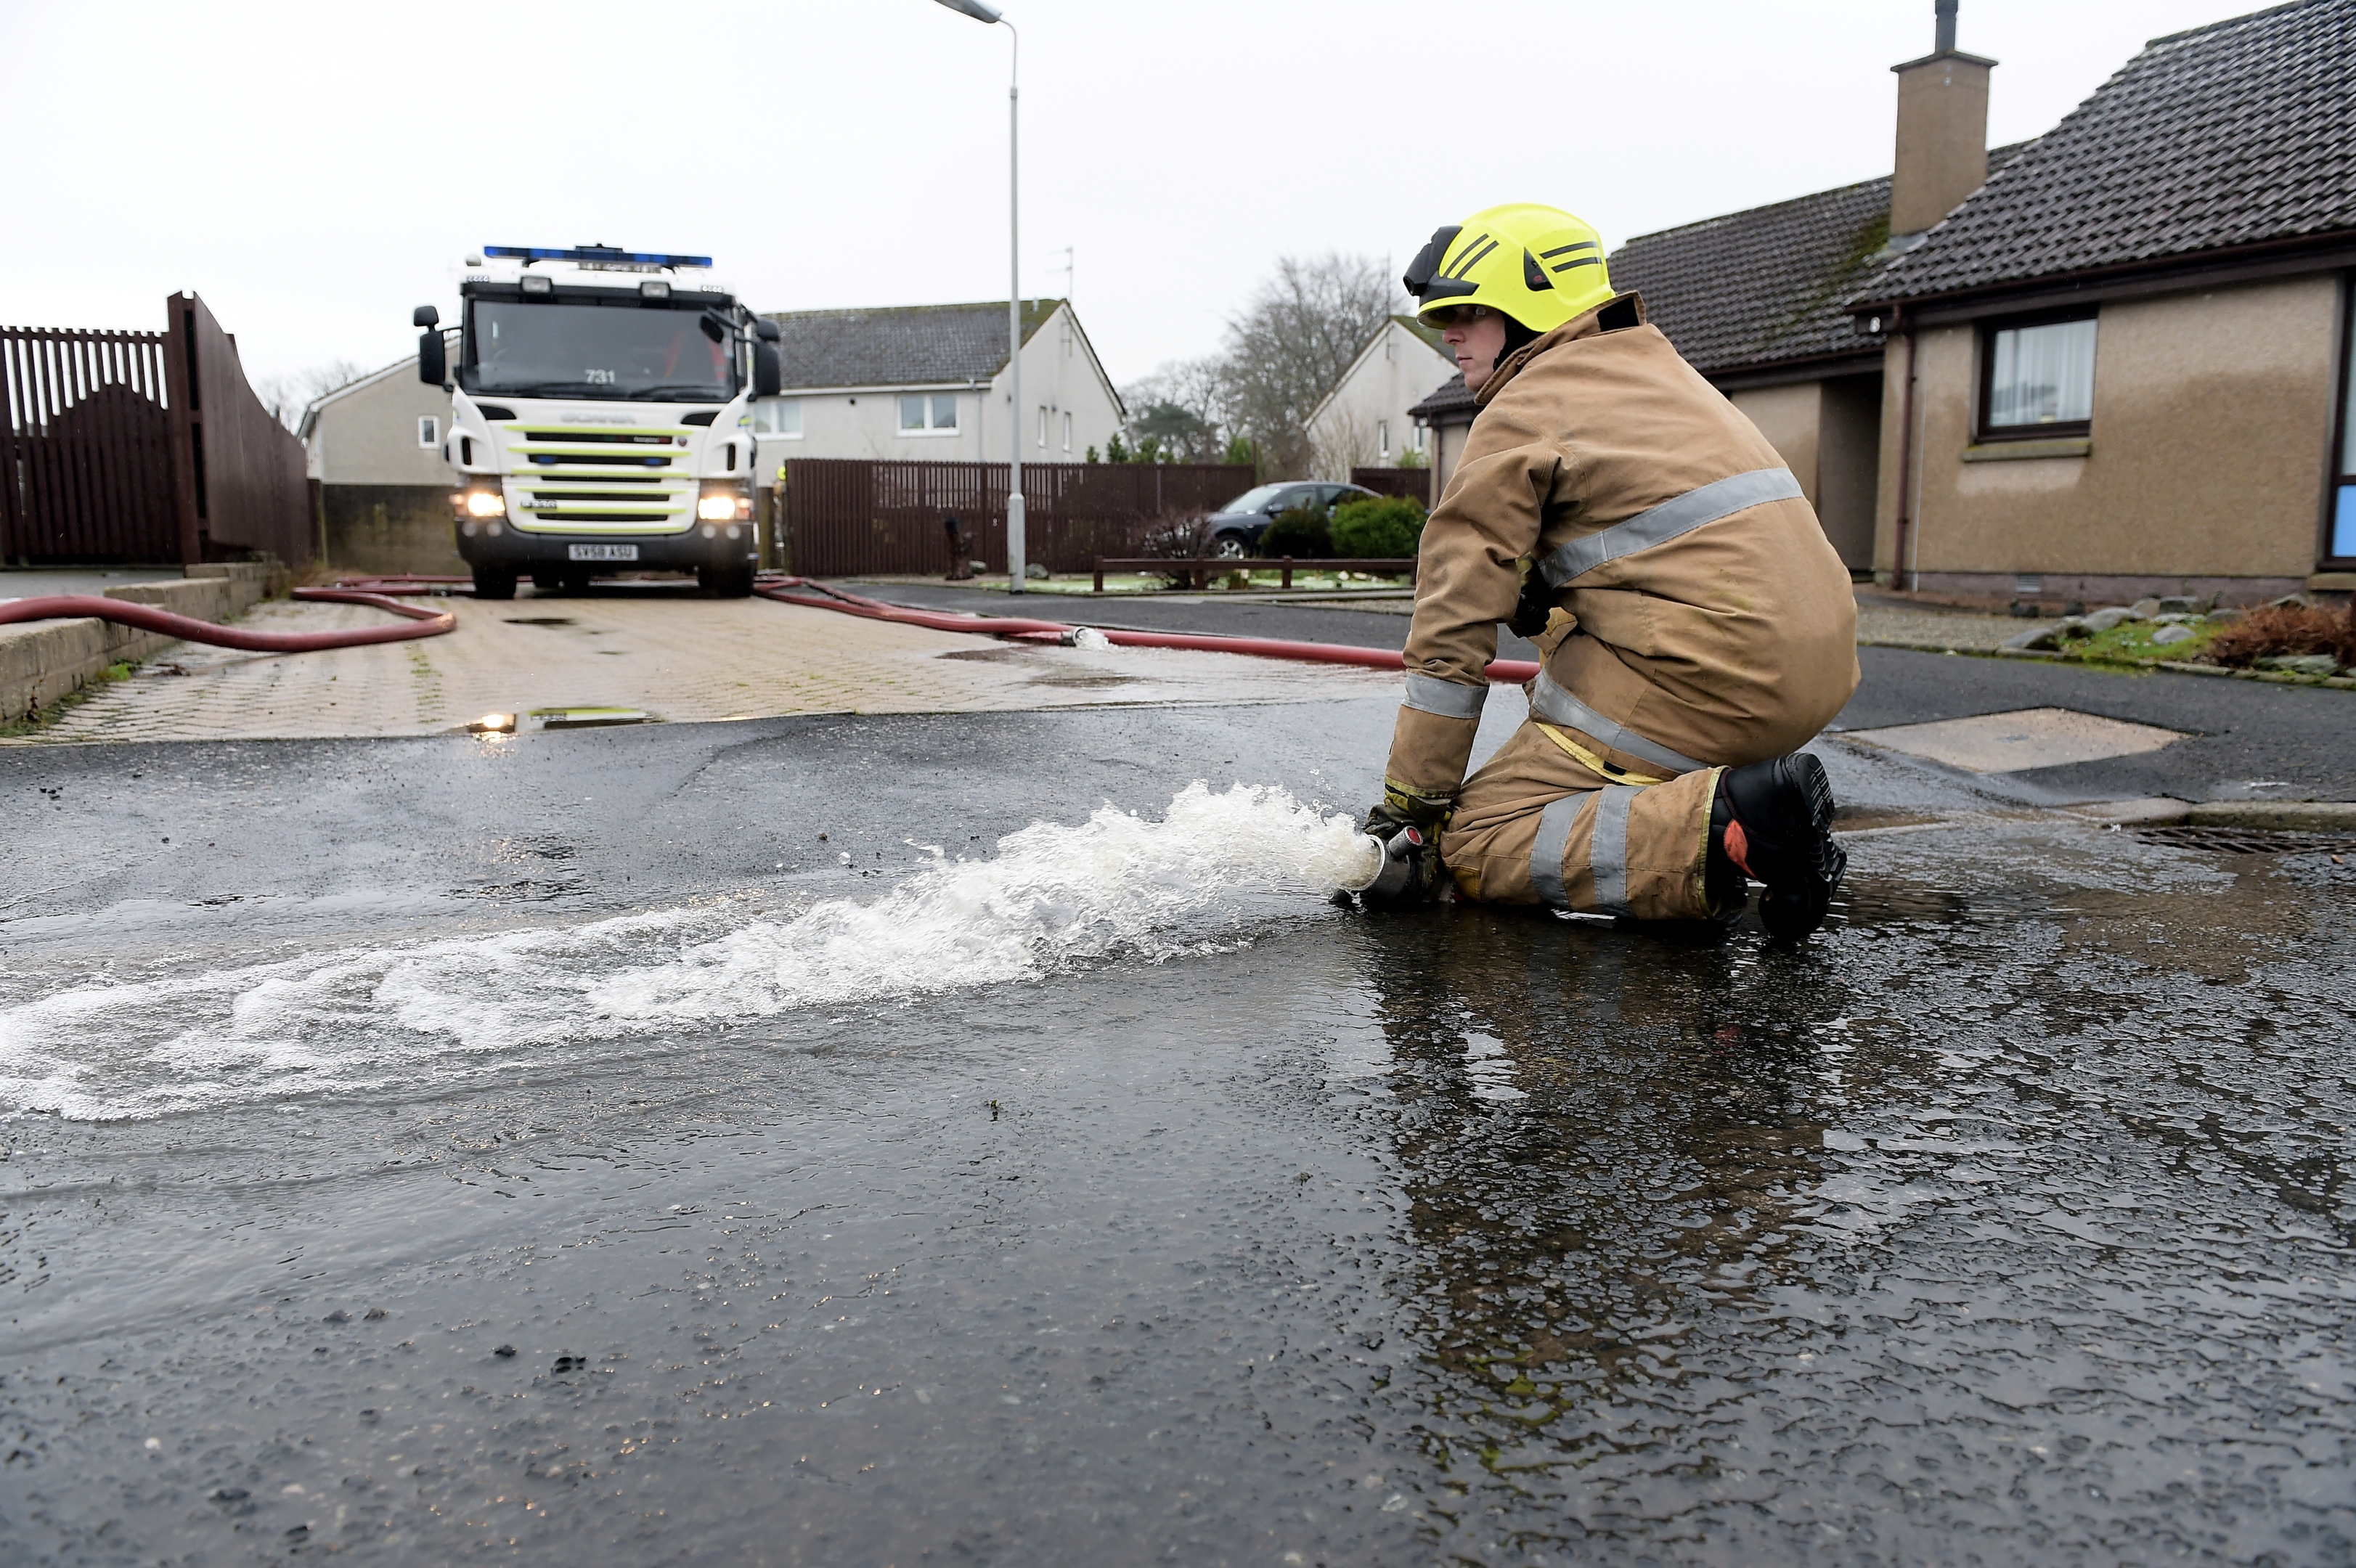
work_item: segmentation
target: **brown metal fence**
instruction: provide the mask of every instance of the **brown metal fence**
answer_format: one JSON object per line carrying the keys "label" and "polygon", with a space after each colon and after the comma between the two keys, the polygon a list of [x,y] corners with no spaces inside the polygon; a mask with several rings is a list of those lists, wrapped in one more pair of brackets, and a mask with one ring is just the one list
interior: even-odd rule
{"label": "brown metal fence", "polygon": [[313,552],[314,528],[303,447],[247,385],[234,343],[196,294],[167,296],[166,368],[173,413],[170,421],[181,559],[185,562],[230,559],[264,551],[293,566],[307,562]]}
{"label": "brown metal fence", "polygon": [[1426,468],[1355,467],[1351,470],[1350,482],[1379,495],[1411,498],[1429,508],[1432,503],[1430,492],[1430,470]]}
{"label": "brown metal fence", "polygon": [[7,422],[0,436],[0,559],[18,563],[195,563],[267,552],[294,566],[310,560],[315,535],[303,448],[248,386],[233,342],[195,294],[168,297],[166,331],[156,333],[0,327],[0,379],[5,379]]}
{"label": "brown metal fence", "polygon": [[182,560],[176,514],[166,399],[165,334],[150,333],[0,327],[0,379],[5,379],[7,421],[0,436],[0,560],[21,565],[70,562],[169,562]]}
{"label": "brown metal fence", "polygon": [[[798,459],[787,462],[784,541],[792,571],[812,576],[939,573],[945,561],[944,520],[955,517],[992,571],[1005,570],[1006,464],[986,463]],[[1254,485],[1250,465],[1173,464],[1024,464],[1026,558],[1057,572],[1087,572],[1097,556],[1134,554],[1155,524],[1211,512]]]}

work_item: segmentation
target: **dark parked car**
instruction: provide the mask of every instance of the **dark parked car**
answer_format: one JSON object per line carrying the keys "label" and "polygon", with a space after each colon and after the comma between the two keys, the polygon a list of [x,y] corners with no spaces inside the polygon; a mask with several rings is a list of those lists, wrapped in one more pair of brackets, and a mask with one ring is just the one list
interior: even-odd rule
{"label": "dark parked car", "polygon": [[1213,540],[1212,554],[1226,558],[1241,558],[1257,552],[1261,535],[1280,512],[1309,506],[1327,514],[1339,500],[1375,496],[1376,493],[1360,486],[1323,482],[1281,482],[1259,485],[1233,500],[1207,520]]}

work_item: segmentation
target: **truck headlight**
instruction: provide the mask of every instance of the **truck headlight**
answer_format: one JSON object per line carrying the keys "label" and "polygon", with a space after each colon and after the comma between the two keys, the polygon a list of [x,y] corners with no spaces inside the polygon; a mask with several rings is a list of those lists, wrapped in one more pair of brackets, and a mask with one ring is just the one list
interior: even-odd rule
{"label": "truck headlight", "polygon": [[742,481],[707,481],[702,484],[697,507],[697,517],[704,523],[741,523],[750,521],[753,516],[753,499],[749,485]]}
{"label": "truck headlight", "polygon": [[507,510],[503,494],[498,491],[486,489],[475,489],[466,492],[465,509],[469,516],[478,518],[503,517]]}

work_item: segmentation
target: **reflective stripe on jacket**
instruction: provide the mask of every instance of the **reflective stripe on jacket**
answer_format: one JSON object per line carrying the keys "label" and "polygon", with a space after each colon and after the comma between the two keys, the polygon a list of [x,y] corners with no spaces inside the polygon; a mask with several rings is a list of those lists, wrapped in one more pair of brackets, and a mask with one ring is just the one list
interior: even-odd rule
{"label": "reflective stripe on jacket", "polygon": [[1567,692],[1597,723],[1561,720],[1598,741],[1622,767],[1738,763],[1776,755],[1804,742],[1840,709],[1858,682],[1850,579],[1781,457],[1743,414],[1677,355],[1626,293],[1536,340],[1505,360],[1483,389],[1464,453],[1422,535],[1414,619],[1406,650],[1410,695],[1396,734],[1387,776],[1414,790],[1448,791],[1461,784],[1480,709],[1469,688],[1459,701],[1440,688],[1481,688],[1501,622],[1514,615],[1526,557],[1578,624],[1549,651],[1546,696]]}

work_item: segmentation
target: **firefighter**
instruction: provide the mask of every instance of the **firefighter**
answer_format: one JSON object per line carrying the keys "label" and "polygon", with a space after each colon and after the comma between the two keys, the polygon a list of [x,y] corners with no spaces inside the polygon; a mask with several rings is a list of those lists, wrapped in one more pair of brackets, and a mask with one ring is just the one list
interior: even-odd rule
{"label": "firefighter", "polygon": [[[1612,290],[1597,231],[1568,211],[1520,203],[1490,208],[1436,232],[1403,278],[1424,322],[1441,329],[1480,407],[1462,456],[1423,533],[1405,684],[1381,801],[1365,826],[1415,868],[1400,902],[1439,897],[1445,879],[1462,898],[1655,920],[1731,919],[1747,902],[1746,877],[1766,884],[1760,916],[1770,933],[1794,941],[1819,926],[1847,863],[1830,833],[1833,795],[1820,762],[1797,751],[1843,708],[1858,682],[1851,581],[1792,474],[1759,431],[1647,324],[1640,297]],[[1544,665],[1527,690],[1530,716],[1480,771],[1464,778],[1501,621],[1537,643]]]}

